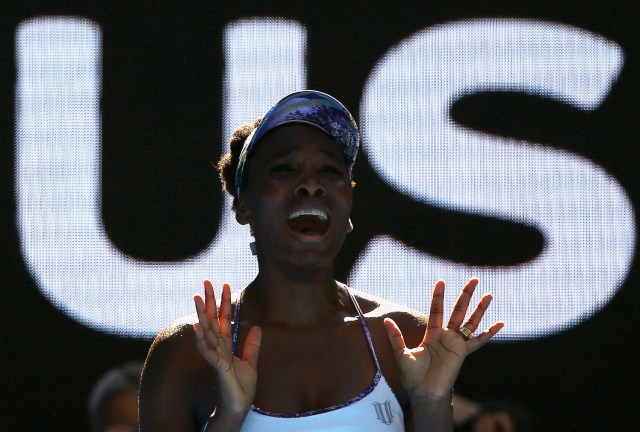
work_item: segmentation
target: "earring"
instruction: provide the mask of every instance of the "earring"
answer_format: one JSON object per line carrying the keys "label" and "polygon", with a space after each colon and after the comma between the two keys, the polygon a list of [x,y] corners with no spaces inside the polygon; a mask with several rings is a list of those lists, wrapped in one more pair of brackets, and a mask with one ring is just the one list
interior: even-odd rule
{"label": "earring", "polygon": [[[257,248],[255,240],[251,242],[250,241],[249,245],[252,255],[257,255]],[[250,234],[253,238],[254,236],[254,230],[252,225],[250,223],[249,225],[250,230]]]}
{"label": "earring", "polygon": [[349,218],[348,222],[347,233],[351,233],[353,230],[354,229],[351,219]]}

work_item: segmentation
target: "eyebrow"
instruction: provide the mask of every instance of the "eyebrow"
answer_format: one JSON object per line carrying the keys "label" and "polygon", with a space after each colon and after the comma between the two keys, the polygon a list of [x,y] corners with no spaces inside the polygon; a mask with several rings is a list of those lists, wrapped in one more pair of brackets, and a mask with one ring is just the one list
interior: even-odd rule
{"label": "eyebrow", "polygon": [[268,158],[268,161],[282,157],[288,156],[288,155],[292,154],[295,150],[295,148],[291,147],[290,147],[274,153]]}
{"label": "eyebrow", "polygon": [[333,152],[326,150],[321,150],[321,153],[327,156],[331,159],[338,161],[343,161],[344,163],[344,157],[343,159],[342,155],[338,155]]}
{"label": "eyebrow", "polygon": [[[268,161],[272,161],[272,160],[287,156],[297,151],[297,147],[293,146],[274,153],[268,159]],[[344,161],[343,157],[342,157],[334,152],[327,150],[320,150],[319,152],[324,155],[333,160],[338,161]]]}

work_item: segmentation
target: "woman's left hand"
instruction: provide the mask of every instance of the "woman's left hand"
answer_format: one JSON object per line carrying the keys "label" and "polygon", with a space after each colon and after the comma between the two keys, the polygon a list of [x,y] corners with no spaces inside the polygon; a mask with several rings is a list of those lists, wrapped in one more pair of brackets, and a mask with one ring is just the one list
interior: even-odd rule
{"label": "woman's left hand", "polygon": [[471,332],[475,332],[492,299],[492,294],[485,294],[480,301],[467,322],[463,324],[472,295],[478,283],[478,279],[474,278],[466,284],[455,305],[447,326],[443,328],[443,310],[445,283],[441,280],[435,284],[427,328],[422,341],[416,348],[407,348],[401,331],[392,319],[386,318],[384,322],[399,370],[401,381],[410,396],[431,399],[449,398],[453,387],[465,357],[484,345],[505,325],[501,322],[494,323],[485,331],[474,337],[467,338],[460,330],[463,326]]}

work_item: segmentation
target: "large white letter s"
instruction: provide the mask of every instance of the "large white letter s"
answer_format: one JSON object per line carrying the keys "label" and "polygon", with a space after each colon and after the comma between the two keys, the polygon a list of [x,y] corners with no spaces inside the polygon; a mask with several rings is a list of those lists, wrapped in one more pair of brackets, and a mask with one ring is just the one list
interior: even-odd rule
{"label": "large white letter s", "polygon": [[[454,124],[450,116],[451,105],[462,96],[485,91],[516,91],[551,98],[584,110],[595,110],[606,97],[623,64],[622,51],[615,43],[577,28],[553,23],[521,20],[491,19],[449,23],[415,33],[390,50],[374,69],[367,83],[361,105],[363,147],[377,173],[393,187],[419,201],[457,211],[486,215],[534,226],[545,236],[546,249],[534,260],[514,267],[491,268],[457,264],[410,248],[387,236],[374,237],[357,261],[350,278],[350,284],[421,310],[429,303],[432,282],[441,277],[457,288],[473,274],[481,278],[482,286],[494,293],[496,300],[485,322],[502,319],[508,324],[498,336],[503,339],[531,338],[553,333],[576,324],[604,306],[624,281],[632,260],[635,235],[632,203],[619,183],[601,167],[579,155],[533,143],[492,136]],[[451,308],[457,289],[449,289],[446,302]],[[403,143],[402,153],[396,150],[398,143]]]}

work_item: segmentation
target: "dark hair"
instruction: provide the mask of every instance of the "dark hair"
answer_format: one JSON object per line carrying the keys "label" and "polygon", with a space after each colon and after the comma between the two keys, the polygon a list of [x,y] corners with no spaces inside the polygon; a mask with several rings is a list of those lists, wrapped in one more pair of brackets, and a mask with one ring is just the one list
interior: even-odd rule
{"label": "dark hair", "polygon": [[230,151],[221,157],[216,166],[223,189],[236,198],[235,183],[235,179],[240,153],[245,141],[251,133],[261,122],[261,118],[258,118],[253,124],[247,123],[241,124],[233,133],[229,141],[229,145]]}
{"label": "dark hair", "polygon": [[137,392],[139,386],[143,364],[140,362],[128,362],[118,367],[111,369],[101,376],[93,388],[88,403],[88,413],[92,432],[102,432],[107,425],[108,407],[113,398],[119,394],[128,391],[134,390]]}

